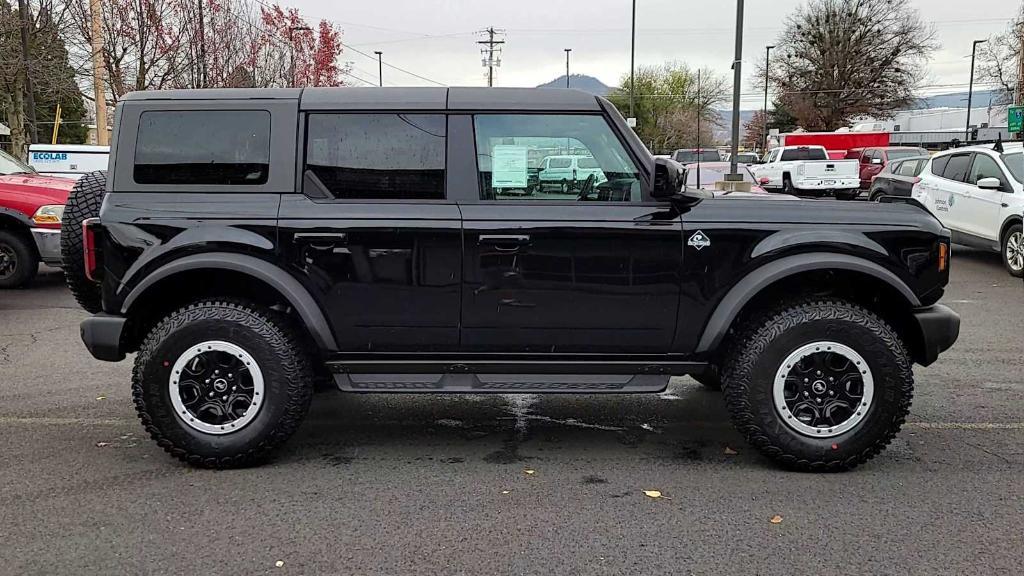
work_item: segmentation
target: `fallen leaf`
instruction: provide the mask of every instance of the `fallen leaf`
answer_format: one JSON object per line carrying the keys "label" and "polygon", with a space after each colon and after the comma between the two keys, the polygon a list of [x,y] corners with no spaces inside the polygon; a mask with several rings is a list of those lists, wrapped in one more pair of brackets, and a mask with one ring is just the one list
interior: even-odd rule
{"label": "fallen leaf", "polygon": [[661,492],[657,490],[645,490],[643,491],[645,495],[651,498],[657,499],[658,498],[662,498],[663,496]]}
{"label": "fallen leaf", "polygon": [[280,560],[278,560],[277,562],[276,560],[275,566],[279,568],[284,566],[284,561]]}
{"label": "fallen leaf", "polygon": [[773,524],[780,524],[783,520],[782,516],[778,515],[774,515],[769,521]]}
{"label": "fallen leaf", "polygon": [[106,399],[106,396],[101,396],[103,395],[96,397],[96,400],[101,401]]}
{"label": "fallen leaf", "polygon": [[104,447],[109,446],[109,443],[107,442],[98,442],[94,445],[97,447]]}
{"label": "fallen leaf", "polygon": [[724,448],[724,454],[727,455],[736,455],[739,453],[729,447]]}
{"label": "fallen leaf", "polygon": [[533,475],[535,474],[535,470],[531,469],[527,469],[523,471],[528,475]]}

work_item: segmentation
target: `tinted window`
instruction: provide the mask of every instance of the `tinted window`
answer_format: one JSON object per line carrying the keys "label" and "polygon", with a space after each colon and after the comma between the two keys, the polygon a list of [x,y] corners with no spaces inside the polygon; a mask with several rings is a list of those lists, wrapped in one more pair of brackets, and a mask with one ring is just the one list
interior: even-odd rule
{"label": "tinted window", "polygon": [[162,111],[146,112],[141,115],[135,154],[134,179],[139,184],[197,185],[257,185],[266,183],[269,171],[270,113],[265,111]]}
{"label": "tinted window", "polygon": [[570,158],[553,158],[549,160],[548,167],[550,169],[562,169],[569,168],[572,162]]}
{"label": "tinted window", "polygon": [[926,151],[922,149],[911,149],[907,150],[888,150],[887,155],[889,161],[917,156],[927,155]]}
{"label": "tinted window", "polygon": [[720,153],[716,150],[700,150],[698,154],[698,150],[679,150],[675,152],[675,161],[682,163],[692,163],[697,161],[699,156],[700,162],[717,162],[722,160]]}
{"label": "tinted window", "polygon": [[[536,200],[552,200],[641,201],[640,172],[603,117],[587,115],[476,115],[475,122],[478,162],[482,200],[503,200],[527,197]],[[567,167],[572,165],[571,158],[558,158],[554,156],[577,156],[575,169],[554,171],[556,160],[565,161]],[[548,170],[531,170],[536,158],[550,157]]]}
{"label": "tinted window", "polygon": [[[730,172],[729,166],[723,166],[715,164],[711,166],[701,166],[699,172],[699,188],[714,188],[714,183],[725,180],[725,175]],[[686,185],[690,187],[698,187],[698,170],[696,165],[692,165],[687,169]],[[737,169],[745,182],[756,183],[748,168],[739,165]]]}
{"label": "tinted window", "polygon": [[942,176],[947,179],[964,182],[966,180],[968,171],[970,166],[971,158],[971,154],[956,154],[951,156],[943,171]]}
{"label": "tinted window", "polygon": [[328,192],[340,199],[444,199],[446,122],[445,115],[404,114],[310,114],[307,125],[306,169],[314,175]]}
{"label": "tinted window", "polygon": [[940,156],[942,157],[937,157],[932,160],[931,173],[938,176],[942,176],[947,165],[949,160],[950,156]]}
{"label": "tinted window", "polygon": [[781,160],[784,161],[821,160],[826,160],[827,156],[824,150],[820,148],[795,148],[791,149],[787,149],[782,152]]}
{"label": "tinted window", "polygon": [[900,161],[897,173],[904,176],[916,176],[920,170],[919,166],[921,161],[914,160]]}
{"label": "tinted window", "polygon": [[1005,176],[994,159],[986,154],[976,153],[967,181],[969,184],[977,184],[977,181],[983,178],[997,178],[1005,186],[1007,183]]}
{"label": "tinted window", "polygon": [[1002,159],[1007,168],[1011,173],[1014,179],[1021,183],[1024,183],[1024,153],[1020,152],[1015,152],[1002,155]]}

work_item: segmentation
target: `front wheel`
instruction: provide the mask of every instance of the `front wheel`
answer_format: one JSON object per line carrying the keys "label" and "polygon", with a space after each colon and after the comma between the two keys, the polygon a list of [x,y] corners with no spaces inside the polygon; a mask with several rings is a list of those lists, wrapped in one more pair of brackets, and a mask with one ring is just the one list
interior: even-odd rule
{"label": "front wheel", "polygon": [[1001,245],[1004,265],[1009,273],[1015,277],[1020,277],[1024,276],[1024,237],[1021,224],[1013,224],[1006,232],[1003,237]]}
{"label": "front wheel", "polygon": [[899,430],[909,412],[914,384],[909,356],[897,333],[878,316],[852,303],[836,299],[807,300],[783,306],[743,327],[733,346],[723,377],[724,396],[734,424],[754,447],[783,466],[800,470],[846,470],[871,459],[888,445]]}
{"label": "front wheel", "polygon": [[784,175],[782,189],[783,193],[792,195],[796,195],[796,190],[789,175]]}
{"label": "front wheel", "polygon": [[0,289],[21,287],[30,282],[38,274],[39,260],[27,232],[21,235],[10,230],[0,230]]}
{"label": "front wheel", "polygon": [[139,351],[133,371],[133,398],[139,418],[153,439],[170,454],[194,465],[215,468],[239,467],[260,462],[292,435],[307,412],[313,391],[314,376],[310,359],[300,336],[285,316],[241,302],[206,301],[190,305],[169,315],[148,334]]}

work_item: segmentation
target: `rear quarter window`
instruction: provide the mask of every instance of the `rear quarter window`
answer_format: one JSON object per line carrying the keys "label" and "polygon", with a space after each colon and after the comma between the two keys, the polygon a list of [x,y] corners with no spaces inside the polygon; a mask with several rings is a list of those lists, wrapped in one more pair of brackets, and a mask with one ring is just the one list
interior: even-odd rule
{"label": "rear quarter window", "polygon": [[933,175],[942,176],[947,165],[950,157],[948,156],[944,156],[940,157],[937,157],[933,159],[931,164],[930,171]]}
{"label": "rear quarter window", "polygon": [[269,171],[271,114],[267,111],[259,110],[235,111],[192,111],[148,111],[141,114],[134,158],[133,177],[137,184],[178,185],[260,185],[267,183]]}

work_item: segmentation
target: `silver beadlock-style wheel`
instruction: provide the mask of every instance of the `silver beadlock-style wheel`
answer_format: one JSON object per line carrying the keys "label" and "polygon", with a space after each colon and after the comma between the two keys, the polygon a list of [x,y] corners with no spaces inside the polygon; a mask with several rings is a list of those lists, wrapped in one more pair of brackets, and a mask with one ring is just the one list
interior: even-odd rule
{"label": "silver beadlock-style wheel", "polygon": [[1021,231],[1015,231],[1007,236],[1005,248],[1005,256],[1007,264],[1013,272],[1018,272],[1024,270],[1024,238]]}
{"label": "silver beadlock-style wheel", "polygon": [[773,397],[776,410],[781,418],[789,427],[803,435],[819,438],[835,437],[852,429],[863,420],[871,406],[874,390],[873,376],[864,358],[850,347],[835,342],[821,341],[802,346],[787,357],[780,366],[773,385]]}
{"label": "silver beadlock-style wheel", "polygon": [[265,395],[263,374],[255,360],[250,354],[238,346],[225,341],[208,341],[191,347],[180,356],[173,366],[169,380],[169,395],[176,414],[185,424],[194,429],[209,434],[226,434],[240,430],[253,421],[259,412]]}

